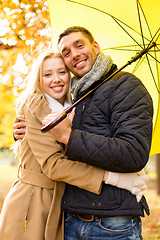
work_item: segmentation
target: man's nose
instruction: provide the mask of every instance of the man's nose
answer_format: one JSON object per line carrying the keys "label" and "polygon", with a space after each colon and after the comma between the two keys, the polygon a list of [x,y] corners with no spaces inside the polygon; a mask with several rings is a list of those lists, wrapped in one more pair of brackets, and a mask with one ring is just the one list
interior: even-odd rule
{"label": "man's nose", "polygon": [[75,58],[79,57],[80,55],[79,51],[77,50],[79,49],[74,49],[76,48],[72,49],[72,57]]}

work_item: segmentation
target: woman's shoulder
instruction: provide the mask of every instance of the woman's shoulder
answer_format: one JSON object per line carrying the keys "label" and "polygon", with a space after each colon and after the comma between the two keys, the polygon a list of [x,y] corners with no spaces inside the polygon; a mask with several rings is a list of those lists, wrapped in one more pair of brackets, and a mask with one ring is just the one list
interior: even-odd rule
{"label": "woman's shoulder", "polygon": [[42,93],[37,92],[32,94],[31,94],[27,97],[26,102],[25,112],[24,115],[29,117],[30,119],[31,115],[33,118],[33,116],[41,122],[47,114],[48,115],[51,111],[49,107],[48,102],[46,98]]}
{"label": "woman's shoulder", "polygon": [[31,110],[34,110],[36,106],[40,104],[41,102],[45,100],[45,98],[43,94],[38,92],[33,92],[35,93],[32,93],[29,95],[28,96],[26,99],[25,105]]}
{"label": "woman's shoulder", "polygon": [[39,92],[35,92],[30,94],[26,97],[25,96],[25,100],[24,98],[23,101],[19,104],[18,111],[20,113],[26,114],[24,113],[29,111],[33,112],[35,109],[36,107],[37,109],[37,106],[41,105],[42,102],[46,102],[47,105],[47,102],[43,94]]}

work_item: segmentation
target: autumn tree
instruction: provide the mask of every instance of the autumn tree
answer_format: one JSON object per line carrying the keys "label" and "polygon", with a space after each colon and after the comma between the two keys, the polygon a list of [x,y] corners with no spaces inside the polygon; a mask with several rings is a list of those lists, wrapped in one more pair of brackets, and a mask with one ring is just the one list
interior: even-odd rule
{"label": "autumn tree", "polygon": [[13,142],[13,121],[15,117],[14,108],[16,99],[20,91],[24,88],[25,84],[24,80],[27,74],[29,73],[33,59],[45,48],[49,48],[51,45],[51,30],[49,17],[49,13],[47,1],[43,0],[0,0],[0,69],[0,147],[10,147]]}

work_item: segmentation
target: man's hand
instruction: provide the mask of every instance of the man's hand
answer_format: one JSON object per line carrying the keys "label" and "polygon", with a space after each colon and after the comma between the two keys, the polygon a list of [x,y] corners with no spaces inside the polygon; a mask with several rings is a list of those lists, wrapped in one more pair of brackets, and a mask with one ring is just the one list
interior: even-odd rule
{"label": "man's hand", "polygon": [[[71,132],[71,126],[75,112],[74,114],[74,109],[65,119],[50,130],[50,133],[54,136],[56,140],[62,143],[67,144],[69,140]],[[56,118],[62,113],[60,112],[52,112],[52,113],[46,116],[42,122],[43,126],[54,120]]]}
{"label": "man's hand", "polygon": [[23,139],[25,135],[26,127],[25,119],[24,115],[20,115],[16,116],[16,117],[14,121],[13,130],[14,138],[18,140]]}

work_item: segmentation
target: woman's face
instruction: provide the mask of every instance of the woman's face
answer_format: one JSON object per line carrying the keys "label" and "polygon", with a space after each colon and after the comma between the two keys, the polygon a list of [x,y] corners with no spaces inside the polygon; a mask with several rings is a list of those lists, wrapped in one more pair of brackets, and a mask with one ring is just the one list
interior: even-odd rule
{"label": "woman's face", "polygon": [[48,95],[52,97],[58,101],[63,105],[66,98],[66,95],[68,91],[70,84],[70,77],[65,65],[62,59],[59,57],[52,56],[52,57],[45,59],[42,66],[42,81],[43,89]]}

